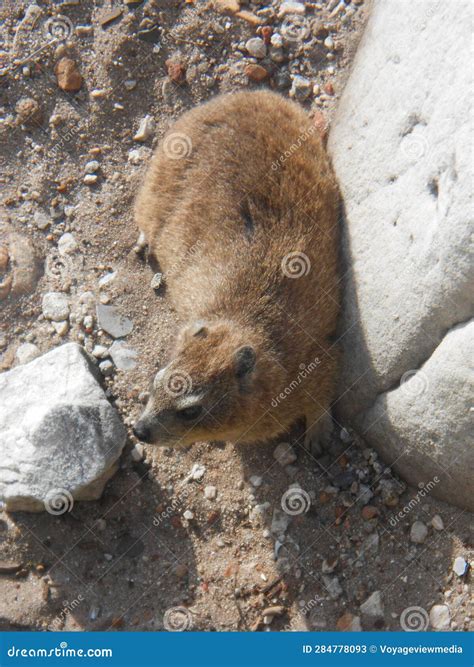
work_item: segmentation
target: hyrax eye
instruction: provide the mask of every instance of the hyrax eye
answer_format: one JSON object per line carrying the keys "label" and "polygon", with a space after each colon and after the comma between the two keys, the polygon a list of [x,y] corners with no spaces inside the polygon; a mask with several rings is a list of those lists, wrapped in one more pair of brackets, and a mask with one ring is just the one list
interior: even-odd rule
{"label": "hyrax eye", "polygon": [[177,412],[178,417],[184,420],[190,421],[195,419],[201,415],[203,409],[202,406],[196,405],[195,406],[191,406],[178,411]]}

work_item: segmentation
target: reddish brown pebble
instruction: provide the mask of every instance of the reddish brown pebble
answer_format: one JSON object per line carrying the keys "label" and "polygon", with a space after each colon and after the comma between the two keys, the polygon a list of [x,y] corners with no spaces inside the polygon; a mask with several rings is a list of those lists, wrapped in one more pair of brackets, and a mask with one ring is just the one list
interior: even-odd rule
{"label": "reddish brown pebble", "polygon": [[337,620],[336,627],[338,631],[350,631],[354,616],[350,612],[346,612]]}
{"label": "reddish brown pebble", "polygon": [[81,88],[83,80],[75,62],[69,58],[61,58],[56,65],[55,71],[59,88],[67,92],[76,92]]}
{"label": "reddish brown pebble", "polygon": [[370,520],[378,516],[379,515],[379,511],[376,507],[369,505],[365,505],[367,506],[364,506],[361,513],[364,520]]}
{"label": "reddish brown pebble", "polygon": [[334,88],[332,83],[331,82],[327,82],[324,86],[324,91],[329,95],[334,95]]}
{"label": "reddish brown pebble", "polygon": [[245,73],[249,79],[256,82],[260,82],[268,78],[269,74],[267,70],[263,67],[259,65],[255,64],[248,64],[245,68]]}
{"label": "reddish brown pebble", "polygon": [[261,28],[261,35],[263,40],[266,45],[270,44],[272,33],[273,32],[271,27],[269,26],[265,26]]}
{"label": "reddish brown pebble", "polygon": [[185,73],[186,69],[182,63],[178,62],[169,59],[165,61],[165,64],[169,78],[176,83],[179,83],[183,81],[185,77]]}
{"label": "reddish brown pebble", "polygon": [[329,502],[331,498],[330,494],[327,494],[329,493],[323,491],[323,492],[320,493],[319,500],[321,504],[325,504]]}

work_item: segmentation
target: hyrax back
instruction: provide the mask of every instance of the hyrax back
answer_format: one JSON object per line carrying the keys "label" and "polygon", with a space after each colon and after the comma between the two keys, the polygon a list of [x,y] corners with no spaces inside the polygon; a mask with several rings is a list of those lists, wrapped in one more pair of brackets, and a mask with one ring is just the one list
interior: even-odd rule
{"label": "hyrax back", "polygon": [[247,92],[221,96],[184,114],[166,134],[155,154],[136,202],[135,218],[163,272],[169,295],[186,324],[179,334],[168,365],[158,373],[150,401],[136,426],[136,434],[144,440],[166,444],[185,444],[199,440],[263,441],[284,433],[299,417],[306,416],[308,441],[314,443],[328,422],[328,412],[334,393],[338,353],[332,341],[339,308],[338,241],[338,191],[330,163],[315,129],[299,106],[271,92]]}

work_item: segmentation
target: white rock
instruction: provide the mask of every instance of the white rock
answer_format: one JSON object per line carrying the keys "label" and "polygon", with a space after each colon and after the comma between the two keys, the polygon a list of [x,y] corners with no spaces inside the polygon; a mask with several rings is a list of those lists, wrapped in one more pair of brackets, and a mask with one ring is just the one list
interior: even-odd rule
{"label": "white rock", "polygon": [[66,319],[65,321],[62,321],[58,322],[54,321],[53,320],[52,325],[57,334],[62,337],[66,335],[69,329],[69,323]]}
{"label": "white rock", "polygon": [[143,444],[139,443],[138,443],[136,444],[135,444],[131,451],[131,457],[135,462],[139,462],[143,460],[144,458],[145,452]]}
{"label": "white rock", "polygon": [[360,605],[360,610],[363,615],[373,619],[380,618],[384,618],[384,611],[381,591],[376,591],[372,593],[366,601]]}
{"label": "white rock", "polygon": [[204,465],[197,463],[195,464],[194,464],[189,475],[190,479],[198,481],[202,479],[206,471],[206,469]]}
{"label": "white rock", "polygon": [[92,185],[96,183],[98,179],[98,176],[95,174],[87,174],[84,178],[83,180],[84,184],[88,185]]}
{"label": "white rock", "polygon": [[0,431],[2,435],[2,464],[0,468],[0,498],[10,511],[40,511],[61,512],[61,499],[66,506],[71,504],[70,496],[77,500],[92,500],[100,497],[105,483],[116,470],[118,458],[125,443],[126,433],[116,411],[108,402],[95,376],[94,368],[83,349],[75,343],[68,343],[55,349],[23,366],[19,366],[0,375]]}
{"label": "white rock", "polygon": [[130,334],[133,328],[133,324],[131,320],[120,313],[118,309],[114,306],[110,306],[102,304],[97,304],[96,308],[97,320],[100,327],[114,338],[120,338]]}
{"label": "white rock", "polygon": [[99,365],[100,372],[106,377],[112,375],[114,371],[114,366],[112,362],[110,360],[106,359],[106,360],[100,362]]}
{"label": "white rock", "polygon": [[262,483],[263,479],[261,476],[252,475],[249,480],[251,485],[255,487],[260,487]]}
{"label": "white rock", "polygon": [[204,491],[204,495],[206,499],[215,499],[217,495],[217,488],[214,486],[209,485],[205,487]]}
{"label": "white rock", "polygon": [[36,211],[33,216],[34,223],[36,227],[40,230],[46,229],[51,223],[50,217],[46,215],[43,211]]}
{"label": "white rock", "polygon": [[474,264],[469,254],[472,231],[472,157],[471,153],[472,67],[466,55],[472,39],[470,23],[471,3],[467,0],[443,3],[428,18],[424,3],[407,3],[406,10],[400,13],[398,3],[375,2],[330,134],[329,149],[345,203],[343,269],[350,277],[345,286],[345,304],[340,327],[345,358],[342,364],[340,417],[357,431],[412,485],[433,483],[430,494],[473,511],[472,474],[474,467],[470,405],[474,386],[467,368],[474,355],[474,329],[472,303]]}
{"label": "white rock", "polygon": [[330,597],[335,600],[341,596],[343,592],[343,590],[339,582],[339,580],[337,576],[322,575],[323,582],[326,589]]}
{"label": "white rock", "polygon": [[19,363],[20,364],[24,364],[29,362],[38,357],[41,353],[38,347],[31,343],[26,342],[20,345],[17,349],[15,355]]}
{"label": "white rock", "polygon": [[444,528],[444,523],[441,516],[439,515],[434,515],[431,521],[431,524],[434,529],[438,531],[442,531]]}
{"label": "white rock", "polygon": [[98,282],[99,286],[99,287],[103,287],[109,284],[114,281],[117,275],[117,271],[112,271],[114,272],[108,272],[102,276],[101,277]]}
{"label": "white rock", "polygon": [[283,442],[283,443],[278,444],[273,453],[273,456],[278,462],[282,467],[289,465],[295,462],[297,458],[296,454],[293,448],[290,443]]}
{"label": "white rock", "polygon": [[431,609],[429,613],[430,623],[433,629],[438,630],[448,630],[450,626],[450,611],[448,606],[444,605],[434,605]]}
{"label": "white rock", "polygon": [[334,42],[331,36],[328,36],[324,41],[324,46],[329,49],[333,49],[334,47]]}
{"label": "white rock", "polygon": [[72,233],[67,232],[62,235],[61,236],[58,241],[58,249],[60,254],[63,255],[67,254],[72,253],[77,249],[78,245]]}
{"label": "white rock", "polygon": [[279,509],[274,509],[272,519],[271,527],[271,531],[273,534],[280,535],[285,533],[289,525],[291,520],[291,516]]}
{"label": "white rock", "polygon": [[116,367],[120,370],[128,371],[136,367],[137,363],[138,352],[135,350],[129,347],[122,341],[114,341],[114,342],[108,351]]}
{"label": "white rock", "polygon": [[183,517],[188,521],[193,519],[194,517],[193,511],[187,510],[183,513]]}
{"label": "white rock", "polygon": [[264,42],[261,38],[255,37],[250,39],[246,43],[246,49],[249,54],[254,57],[260,59],[265,57],[267,52],[266,46]]}
{"label": "white rock", "polygon": [[281,18],[289,14],[300,15],[304,15],[306,10],[305,5],[302,3],[294,1],[286,1],[281,4],[278,14],[278,17]]}
{"label": "white rock", "polygon": [[147,115],[141,121],[137,132],[133,138],[136,141],[145,142],[150,136],[154,134],[155,130],[155,121],[151,116]]}
{"label": "white rock", "polygon": [[270,40],[272,46],[279,49],[283,47],[283,39],[281,34],[277,33],[273,33]]}
{"label": "white rock", "polygon": [[290,97],[294,97],[298,100],[303,100],[308,98],[312,91],[312,84],[310,80],[305,77],[298,75],[294,75],[292,81],[292,85],[289,93]]}
{"label": "white rock", "polygon": [[56,292],[49,292],[44,295],[42,301],[42,311],[45,318],[49,320],[58,321],[62,321],[68,318],[70,310],[69,307],[69,299],[64,293]]}
{"label": "white rock", "polygon": [[95,345],[92,351],[92,355],[96,358],[101,359],[103,359],[109,356],[109,351],[107,347],[102,345]]}
{"label": "white rock", "polygon": [[425,541],[428,534],[428,528],[423,522],[419,521],[415,521],[411,526],[410,535],[410,541],[416,544],[421,544]]}
{"label": "white rock", "polygon": [[92,174],[96,172],[100,167],[100,163],[96,160],[92,160],[88,162],[87,162],[84,169],[86,174]]}
{"label": "white rock", "polygon": [[453,571],[454,572],[460,577],[467,573],[468,568],[468,564],[464,558],[462,557],[457,557],[454,562],[452,567]]}

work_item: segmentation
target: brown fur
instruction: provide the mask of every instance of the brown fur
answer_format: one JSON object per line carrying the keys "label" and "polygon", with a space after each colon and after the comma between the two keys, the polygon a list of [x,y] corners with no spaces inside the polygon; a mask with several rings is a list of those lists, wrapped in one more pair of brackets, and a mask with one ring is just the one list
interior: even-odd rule
{"label": "brown fur", "polygon": [[[282,434],[300,417],[306,416],[308,442],[315,442],[328,422],[328,413],[334,393],[338,353],[332,341],[339,309],[338,242],[338,188],[327,156],[318,135],[303,110],[296,104],[270,92],[245,92],[219,97],[184,114],[169,131],[153,157],[135,206],[135,218],[164,274],[169,295],[182,318],[189,323],[179,335],[167,369],[157,380],[148,405],[137,426],[138,436],[147,428],[146,440],[169,444],[188,443],[200,440],[221,440],[260,442]],[[298,278],[288,278],[281,269],[285,256],[293,252],[303,253],[310,260],[310,271]],[[238,350],[243,347],[255,350],[255,366],[238,377]],[[188,402],[203,406],[201,417],[185,421],[175,412]],[[178,132],[188,153],[183,159],[172,159],[168,154]],[[182,392],[168,391],[172,376],[185,380]],[[319,365],[294,385],[302,369],[319,358]],[[284,400],[276,397],[286,390]]]}

